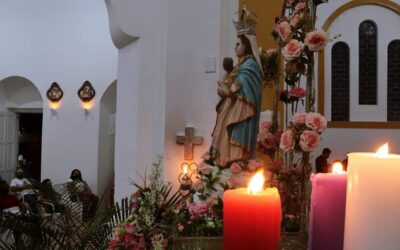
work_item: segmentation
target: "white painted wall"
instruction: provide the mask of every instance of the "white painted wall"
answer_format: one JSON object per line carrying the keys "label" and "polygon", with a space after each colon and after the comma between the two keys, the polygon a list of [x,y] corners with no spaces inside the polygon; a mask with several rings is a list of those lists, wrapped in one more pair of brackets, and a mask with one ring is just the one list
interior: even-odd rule
{"label": "white painted wall", "polygon": [[[166,180],[177,184],[177,178],[181,170],[180,166],[184,159],[184,145],[176,145],[176,133],[183,133],[186,126],[191,124],[196,128],[195,133],[204,137],[203,145],[194,147],[194,162],[201,163],[200,156],[207,151],[211,143],[211,134],[215,124],[216,113],[215,106],[219,98],[216,92],[218,80],[221,74],[223,57],[234,57],[234,46],[236,39],[235,29],[231,21],[232,15],[237,9],[238,1],[214,0],[193,1],[181,0],[170,0],[168,6],[168,27],[166,80],[167,78],[166,99],[165,155],[166,170],[165,175]],[[205,73],[205,63],[206,57],[212,57],[216,59],[215,73]]]}
{"label": "white painted wall", "polygon": [[[97,188],[97,170],[99,122],[99,106],[98,101],[109,84],[116,79],[117,65],[117,51],[113,45],[110,37],[106,7],[104,2],[96,0],[77,1],[61,0],[55,1],[47,0],[24,1],[20,0],[2,0],[0,4],[0,31],[2,35],[0,42],[0,80],[12,76],[19,76],[24,77],[31,81],[39,91],[44,101],[43,106],[42,174],[42,178],[50,177],[54,183],[63,182],[68,178],[72,169],[77,168],[81,169],[85,178],[95,192]],[[96,90],[97,95],[93,102],[93,106],[87,118],[84,114],[80,101],[77,96],[77,90],[85,80],[89,80]],[[45,96],[50,84],[57,81],[65,93],[56,115],[52,115]]]}
{"label": "white painted wall", "polygon": [[[351,120],[356,121],[386,121],[386,98],[384,98],[387,88],[387,46],[390,41],[400,37],[400,33],[398,26],[400,23],[400,16],[392,11],[377,5],[365,5],[353,8],[345,12],[334,21],[328,31],[332,37],[341,33],[341,37],[334,41],[346,41],[350,48],[350,66]],[[314,158],[319,155],[324,147],[328,147],[332,149],[330,160],[340,159],[344,159],[346,154],[350,152],[370,152],[375,151],[381,145],[386,142],[390,142],[390,151],[393,153],[400,153],[399,134],[399,129],[360,129],[330,128],[322,134],[323,140],[318,151],[314,153]],[[379,70],[378,77],[378,106],[366,105],[358,105],[358,46],[358,28],[360,23],[365,20],[372,20],[378,25],[378,66]],[[331,50],[333,43],[329,43],[325,51],[325,114],[329,121],[331,114],[331,108],[330,104],[331,78],[330,72]],[[320,27],[335,10],[344,4],[349,2],[345,0],[335,0],[325,4],[321,4],[318,8],[318,12],[317,27]],[[400,0],[395,0],[394,3],[400,4]]]}
{"label": "white painted wall", "polygon": [[[116,200],[129,195],[133,188],[129,183],[129,178],[138,182],[137,173],[143,174],[145,168],[150,167],[157,154],[165,155],[165,179],[176,184],[180,165],[183,160],[183,147],[175,143],[177,131],[183,131],[185,126],[190,124],[196,127],[197,134],[204,136],[205,141],[202,146],[196,146],[194,153],[195,161],[199,162],[201,153],[207,150],[210,143],[210,136],[215,120],[215,106],[217,102],[216,85],[220,72],[221,57],[234,55],[235,32],[230,22],[231,14],[236,11],[237,1],[226,0],[214,1],[155,0],[143,2],[123,0],[106,0],[110,22],[110,29],[115,45],[119,48],[116,130],[116,153],[115,157],[116,171]],[[205,57],[214,57],[216,62],[216,70],[212,73],[205,73]],[[221,22],[228,23],[230,28],[221,29]],[[228,21],[221,17],[230,16]],[[129,142],[132,147],[125,147]]]}
{"label": "white painted wall", "polygon": [[139,175],[143,176],[147,167],[150,172],[151,163],[155,160],[157,155],[162,155],[164,147],[165,87],[165,76],[166,27],[167,1],[163,0],[135,1],[129,0],[106,0],[110,23],[110,30],[115,46],[119,48],[118,61],[118,77],[115,149],[115,201],[130,195],[134,189],[130,181],[141,183]]}

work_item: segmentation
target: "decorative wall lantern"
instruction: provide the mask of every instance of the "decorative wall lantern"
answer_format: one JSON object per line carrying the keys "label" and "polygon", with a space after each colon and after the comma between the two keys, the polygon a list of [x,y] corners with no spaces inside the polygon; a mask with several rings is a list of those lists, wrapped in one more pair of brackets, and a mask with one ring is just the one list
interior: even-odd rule
{"label": "decorative wall lantern", "polygon": [[79,89],[77,95],[78,93],[78,96],[82,102],[89,102],[94,98],[95,94],[95,89],[94,89],[89,81],[85,81]]}
{"label": "decorative wall lantern", "polygon": [[55,82],[53,82],[48,90],[47,89],[46,95],[50,102],[55,103],[59,102],[62,98],[63,96],[63,92],[59,85]]}

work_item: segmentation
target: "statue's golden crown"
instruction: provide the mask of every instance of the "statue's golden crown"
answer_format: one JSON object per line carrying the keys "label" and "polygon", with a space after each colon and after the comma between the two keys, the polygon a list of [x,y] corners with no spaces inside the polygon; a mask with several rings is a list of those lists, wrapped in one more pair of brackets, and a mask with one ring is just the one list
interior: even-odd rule
{"label": "statue's golden crown", "polygon": [[233,18],[233,22],[235,26],[237,33],[237,35],[254,35],[256,34],[256,30],[257,16],[253,13],[248,10],[247,9],[245,5],[244,5],[241,11],[235,13]]}

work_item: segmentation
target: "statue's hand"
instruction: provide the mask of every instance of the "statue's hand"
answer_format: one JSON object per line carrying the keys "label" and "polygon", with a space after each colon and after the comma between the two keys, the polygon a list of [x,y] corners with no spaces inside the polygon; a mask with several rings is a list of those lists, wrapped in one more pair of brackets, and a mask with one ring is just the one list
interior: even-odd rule
{"label": "statue's hand", "polygon": [[218,87],[218,90],[217,91],[219,96],[223,97],[228,96],[230,95],[230,91],[228,87],[224,84],[220,84]]}

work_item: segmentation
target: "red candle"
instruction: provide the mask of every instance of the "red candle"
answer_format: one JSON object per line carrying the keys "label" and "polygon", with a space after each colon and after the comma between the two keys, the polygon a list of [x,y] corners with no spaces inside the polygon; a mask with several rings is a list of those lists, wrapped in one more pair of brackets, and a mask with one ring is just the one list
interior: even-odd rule
{"label": "red candle", "polygon": [[248,193],[246,187],[234,190],[228,190],[224,193],[223,200],[224,207],[223,210],[223,218],[224,250],[241,250],[245,249],[252,250],[277,250],[280,237],[281,209],[280,197],[276,188],[268,188],[256,193]]}

